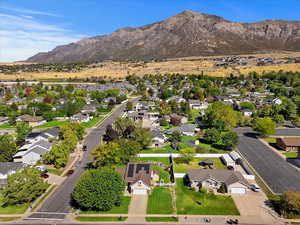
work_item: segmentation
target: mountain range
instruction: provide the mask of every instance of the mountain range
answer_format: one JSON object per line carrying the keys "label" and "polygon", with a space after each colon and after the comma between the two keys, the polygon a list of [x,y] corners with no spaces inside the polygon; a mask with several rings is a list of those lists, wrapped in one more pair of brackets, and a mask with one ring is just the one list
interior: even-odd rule
{"label": "mountain range", "polygon": [[174,58],[192,56],[204,56],[221,55],[244,54],[273,51],[300,51],[300,21],[269,20],[252,23],[244,23],[228,21],[221,17],[192,11],[184,11],[163,21],[135,28],[127,27],[116,31],[111,34],[91,37],[83,39],[75,43],[59,46],[48,52],[43,53],[39,53],[26,60],[27,62],[50,63],[91,62],[106,60],[144,60]]}

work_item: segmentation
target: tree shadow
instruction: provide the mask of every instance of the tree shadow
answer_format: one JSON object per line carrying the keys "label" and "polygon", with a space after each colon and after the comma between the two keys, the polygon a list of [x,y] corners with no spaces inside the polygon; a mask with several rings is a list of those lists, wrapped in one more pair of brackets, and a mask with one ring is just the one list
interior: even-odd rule
{"label": "tree shadow", "polygon": [[244,136],[257,139],[261,137],[260,136],[259,133],[255,132],[248,132],[244,133]]}

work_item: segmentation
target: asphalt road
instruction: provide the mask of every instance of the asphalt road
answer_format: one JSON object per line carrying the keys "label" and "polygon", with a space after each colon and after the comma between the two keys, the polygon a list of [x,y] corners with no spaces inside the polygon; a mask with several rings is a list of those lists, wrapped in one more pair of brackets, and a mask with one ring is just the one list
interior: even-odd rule
{"label": "asphalt road", "polygon": [[[238,149],[256,171],[264,180],[272,190],[275,193],[279,194],[289,190],[292,190],[300,192],[300,172],[290,164],[264,144],[257,138],[258,134],[249,129],[238,128],[234,130],[239,134],[240,138],[239,142]],[[275,135],[282,136],[300,136],[300,129],[278,129]]]}
{"label": "asphalt road", "polygon": [[[73,190],[74,186],[81,175],[84,171],[90,161],[90,154],[91,150],[98,146],[100,142],[100,136],[104,134],[108,124],[112,124],[122,113],[126,107],[126,103],[125,103],[119,107],[96,128],[85,138],[84,143],[87,147],[87,151],[83,155],[80,166],[74,169],[74,173],[63,182],[56,190],[43,204],[37,212],[62,213],[68,213],[71,207],[71,194]],[[33,214],[28,218],[34,218],[41,215]],[[47,218],[47,213],[45,215]]]}

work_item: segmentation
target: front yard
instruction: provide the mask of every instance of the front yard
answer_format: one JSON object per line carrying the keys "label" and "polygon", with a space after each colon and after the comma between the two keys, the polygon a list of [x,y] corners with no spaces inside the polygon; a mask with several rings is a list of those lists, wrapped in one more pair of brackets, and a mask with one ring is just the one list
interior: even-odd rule
{"label": "front yard", "polygon": [[152,192],[149,196],[147,208],[147,213],[150,214],[172,214],[174,210],[173,208],[172,201],[172,197],[169,188],[165,187],[155,187],[152,191]]}
{"label": "front yard", "polygon": [[119,206],[114,206],[111,210],[107,211],[81,211],[80,214],[126,214],[128,213],[128,209],[131,199],[131,197],[127,196],[123,196],[121,199],[121,205]]}
{"label": "front yard", "polygon": [[85,128],[89,128],[93,127],[98,123],[104,119],[104,117],[93,117],[90,121],[81,123],[81,125]]}
{"label": "front yard", "polygon": [[176,205],[178,214],[203,215],[239,215],[239,213],[232,198],[230,196],[216,195],[209,193],[204,193],[193,191],[184,185],[183,179],[176,179]]}
{"label": "front yard", "polygon": [[212,160],[214,163],[214,168],[219,169],[227,169],[225,165],[224,165],[220,159],[221,158],[193,158],[193,159],[189,164],[183,163],[177,163],[175,157],[174,162],[174,172],[177,173],[186,173],[191,169],[200,169],[203,167],[199,165],[200,162],[206,159]]}
{"label": "front yard", "polygon": [[22,214],[26,211],[29,206],[29,204],[14,205],[10,206],[5,206],[7,207],[2,206],[2,202],[3,198],[4,197],[0,196],[0,214]]}
{"label": "front yard", "polygon": [[57,120],[52,120],[54,121],[50,121],[43,124],[35,127],[36,128],[48,128],[57,127],[71,123],[69,121]]}

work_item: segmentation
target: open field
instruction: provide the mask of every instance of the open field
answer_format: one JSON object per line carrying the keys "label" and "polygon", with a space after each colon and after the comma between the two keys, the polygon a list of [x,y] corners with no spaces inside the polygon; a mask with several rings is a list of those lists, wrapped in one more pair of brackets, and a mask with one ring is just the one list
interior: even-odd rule
{"label": "open field", "polygon": [[[281,64],[262,66],[253,66],[249,65],[245,66],[238,66],[216,67],[214,66],[214,62],[209,60],[211,58],[217,58],[223,56],[214,56],[210,57],[192,57],[173,59],[163,62],[136,63],[120,62],[105,62],[101,63],[101,66],[94,68],[86,68],[79,72],[40,72],[42,73],[34,72],[25,72],[14,74],[0,74],[0,80],[15,80],[16,78],[30,80],[64,79],[71,78],[81,78],[102,77],[121,78],[131,74],[132,75],[157,74],[175,73],[188,74],[198,74],[202,73],[213,76],[227,76],[231,74],[247,74],[253,71],[260,73],[264,72],[284,70],[285,71],[300,71],[300,63],[288,64]],[[251,55],[258,58],[269,57],[281,58],[291,56],[296,57],[300,57],[300,53],[289,53],[284,53],[257,54]],[[245,57],[250,55],[241,55]]]}

